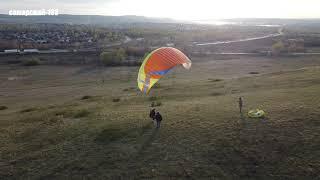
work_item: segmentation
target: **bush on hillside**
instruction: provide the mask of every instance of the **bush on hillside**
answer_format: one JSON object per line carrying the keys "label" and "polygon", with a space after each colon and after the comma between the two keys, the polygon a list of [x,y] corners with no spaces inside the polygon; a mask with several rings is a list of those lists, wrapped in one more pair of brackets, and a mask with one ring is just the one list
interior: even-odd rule
{"label": "bush on hillside", "polygon": [[280,41],[272,45],[272,54],[274,55],[278,55],[283,52],[284,52],[286,48],[285,49],[285,45],[281,42],[283,41]]}
{"label": "bush on hillside", "polygon": [[34,57],[30,59],[23,62],[23,65],[26,66],[35,66],[40,65],[40,60],[38,58],[34,58]]}
{"label": "bush on hillside", "polygon": [[84,109],[82,110],[77,111],[74,115],[74,118],[79,118],[86,117],[91,113],[87,110]]}
{"label": "bush on hillside", "polygon": [[126,53],[124,49],[121,48],[115,51],[107,52],[102,52],[100,55],[100,59],[103,64],[107,66],[112,66],[121,65],[122,61],[126,58]]}

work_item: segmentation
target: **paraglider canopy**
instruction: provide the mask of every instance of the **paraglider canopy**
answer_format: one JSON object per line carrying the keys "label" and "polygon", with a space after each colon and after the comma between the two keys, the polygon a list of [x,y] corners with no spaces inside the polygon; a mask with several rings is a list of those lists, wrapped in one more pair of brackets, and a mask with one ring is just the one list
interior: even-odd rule
{"label": "paraglider canopy", "polygon": [[178,65],[182,65],[185,69],[190,69],[191,67],[191,62],[189,58],[183,53],[179,50],[175,48],[169,47],[162,47],[151,52],[144,60],[140,68],[137,81],[138,82],[138,86],[141,91],[145,93],[148,93],[154,84],[163,76],[167,73],[173,68]]}

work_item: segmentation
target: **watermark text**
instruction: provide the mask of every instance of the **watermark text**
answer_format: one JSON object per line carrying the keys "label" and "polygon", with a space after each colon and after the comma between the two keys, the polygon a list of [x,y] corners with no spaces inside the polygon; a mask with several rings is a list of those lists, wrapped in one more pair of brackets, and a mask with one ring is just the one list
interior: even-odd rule
{"label": "watermark text", "polygon": [[59,10],[57,9],[40,9],[36,10],[9,10],[8,14],[11,16],[55,16],[59,15]]}

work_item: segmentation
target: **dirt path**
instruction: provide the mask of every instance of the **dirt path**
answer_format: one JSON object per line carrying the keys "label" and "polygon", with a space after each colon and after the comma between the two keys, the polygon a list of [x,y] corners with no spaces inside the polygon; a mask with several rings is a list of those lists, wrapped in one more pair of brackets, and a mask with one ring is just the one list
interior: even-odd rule
{"label": "dirt path", "polygon": [[282,36],[284,34],[282,30],[282,29],[281,27],[278,31],[278,33],[266,35],[264,36],[255,37],[251,38],[238,39],[238,40],[222,41],[211,42],[203,43],[196,43],[195,46],[201,46],[214,45],[227,44],[239,42],[244,42],[256,40],[266,39],[268,38]]}

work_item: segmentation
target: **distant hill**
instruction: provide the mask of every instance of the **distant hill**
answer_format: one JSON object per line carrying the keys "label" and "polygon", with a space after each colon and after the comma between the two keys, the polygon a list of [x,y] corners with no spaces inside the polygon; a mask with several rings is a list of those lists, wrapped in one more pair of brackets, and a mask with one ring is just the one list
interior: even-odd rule
{"label": "distant hill", "polygon": [[160,27],[164,24],[176,24],[174,25],[180,24],[191,25],[198,24],[225,25],[231,25],[229,24],[238,25],[252,26],[261,25],[271,26],[276,25],[296,26],[309,27],[309,26],[316,27],[320,27],[320,19],[288,19],[266,18],[246,18],[224,19],[212,19],[183,21],[179,21],[168,18],[152,18],[148,17],[131,15],[123,16],[112,16],[90,15],[71,15],[63,14],[56,16],[13,16],[2,14],[0,14],[0,24],[60,24],[83,25],[96,25],[105,27],[120,28],[124,28],[132,26],[132,25],[145,27],[146,25],[156,27]]}
{"label": "distant hill", "polygon": [[93,25],[110,26],[114,26],[127,24],[142,23],[175,23],[176,21],[166,18],[152,18],[140,16],[110,16],[88,15],[69,15],[47,16],[12,16],[8,15],[0,14],[0,24],[3,23],[13,23],[26,24],[43,23],[66,24],[78,24]]}

